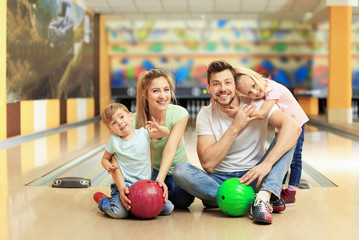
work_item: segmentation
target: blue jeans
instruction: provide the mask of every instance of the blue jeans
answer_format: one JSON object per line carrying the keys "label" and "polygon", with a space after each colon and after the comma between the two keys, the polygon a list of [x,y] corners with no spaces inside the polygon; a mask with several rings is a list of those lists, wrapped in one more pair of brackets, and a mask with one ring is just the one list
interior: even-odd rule
{"label": "blue jeans", "polygon": [[[111,189],[111,198],[104,198],[100,199],[99,204],[99,209],[111,217],[116,218],[128,218],[130,213],[129,213],[123,205],[120,198],[120,194],[118,189],[115,183],[114,183],[110,185]],[[169,201],[168,200],[161,212],[160,215],[170,215],[174,208],[173,204]],[[130,187],[130,184],[126,183],[127,187]]]}
{"label": "blue jeans", "polygon": [[[292,162],[290,166],[290,170],[289,185],[290,185],[298,187],[300,182],[302,169],[302,149],[304,140],[305,124],[302,126],[302,130],[301,134],[298,139],[296,147],[294,153]],[[285,183],[288,173],[287,173],[283,181],[283,185]]]}
{"label": "blue jeans", "polygon": [[[175,182],[173,178],[173,175],[167,175],[165,179],[165,184],[167,185],[168,189],[168,194],[169,202],[170,200],[173,204],[175,208],[183,209],[189,207],[192,203],[194,200],[194,196],[191,195],[178,186]],[[159,172],[157,170],[153,170],[152,175],[152,180],[154,180],[155,181],[157,177]]]}
{"label": "blue jeans", "polygon": [[[239,178],[244,175],[247,171],[223,173],[208,173],[188,163],[182,162],[176,165],[173,172],[173,176],[176,183],[182,188],[192,195],[211,205],[217,205],[216,198],[217,191],[222,182],[230,178]],[[272,200],[276,200],[279,199],[284,176],[287,171],[292,160],[294,150],[294,146],[278,160],[273,166],[270,172],[262,181],[260,189],[256,189],[255,186],[257,181],[252,182],[252,186],[256,192],[263,190],[269,190],[272,194]],[[259,164],[262,162],[274,146],[277,139],[277,133],[271,144],[262,159],[257,163]]]}

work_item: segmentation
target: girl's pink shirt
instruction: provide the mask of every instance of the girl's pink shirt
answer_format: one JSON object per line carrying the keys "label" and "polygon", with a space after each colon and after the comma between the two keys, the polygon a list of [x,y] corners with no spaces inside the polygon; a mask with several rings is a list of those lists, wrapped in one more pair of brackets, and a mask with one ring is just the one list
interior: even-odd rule
{"label": "girl's pink shirt", "polygon": [[276,100],[276,103],[279,108],[284,112],[288,114],[294,118],[298,123],[301,126],[306,123],[309,119],[295,98],[288,88],[287,88],[281,84],[269,79],[267,79],[267,87],[265,90],[265,100]]}

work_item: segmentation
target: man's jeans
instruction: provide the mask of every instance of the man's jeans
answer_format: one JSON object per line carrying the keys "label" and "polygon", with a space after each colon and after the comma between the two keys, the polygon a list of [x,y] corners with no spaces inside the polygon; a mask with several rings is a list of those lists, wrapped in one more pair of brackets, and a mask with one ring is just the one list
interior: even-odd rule
{"label": "man's jeans", "polygon": [[[176,183],[183,189],[192,195],[211,205],[217,205],[216,198],[217,191],[222,182],[231,178],[241,178],[247,171],[227,173],[214,173],[210,174],[186,162],[181,162],[176,165],[173,172],[173,176]],[[270,191],[272,194],[272,200],[276,200],[279,199],[282,186],[282,181],[291,163],[295,147],[295,146],[282,156],[272,168],[270,172],[262,181],[260,189],[255,189],[257,179],[251,184],[255,191],[266,190]],[[262,159],[258,164],[262,162],[274,146],[277,139],[277,133],[276,135]]]}

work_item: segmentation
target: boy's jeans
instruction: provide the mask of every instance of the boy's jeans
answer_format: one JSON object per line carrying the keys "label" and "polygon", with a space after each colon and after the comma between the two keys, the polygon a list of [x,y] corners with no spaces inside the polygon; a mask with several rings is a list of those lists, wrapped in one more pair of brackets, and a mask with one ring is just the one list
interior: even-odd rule
{"label": "boy's jeans", "polygon": [[[111,198],[102,198],[99,202],[99,209],[111,217],[116,218],[127,218],[129,217],[129,213],[125,208],[122,203],[120,198],[120,194],[118,189],[115,183],[114,183],[112,184],[111,185]],[[169,215],[173,211],[174,207],[172,203],[168,200],[160,214],[161,215]]]}

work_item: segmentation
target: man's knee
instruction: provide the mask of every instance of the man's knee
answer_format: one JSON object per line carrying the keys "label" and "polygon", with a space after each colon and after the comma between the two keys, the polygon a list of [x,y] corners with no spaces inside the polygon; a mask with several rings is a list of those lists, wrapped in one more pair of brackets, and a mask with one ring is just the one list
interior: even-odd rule
{"label": "man's knee", "polygon": [[181,163],[177,163],[174,168],[172,174],[175,180],[184,176],[188,173],[188,169],[190,164],[186,162],[179,162]]}

